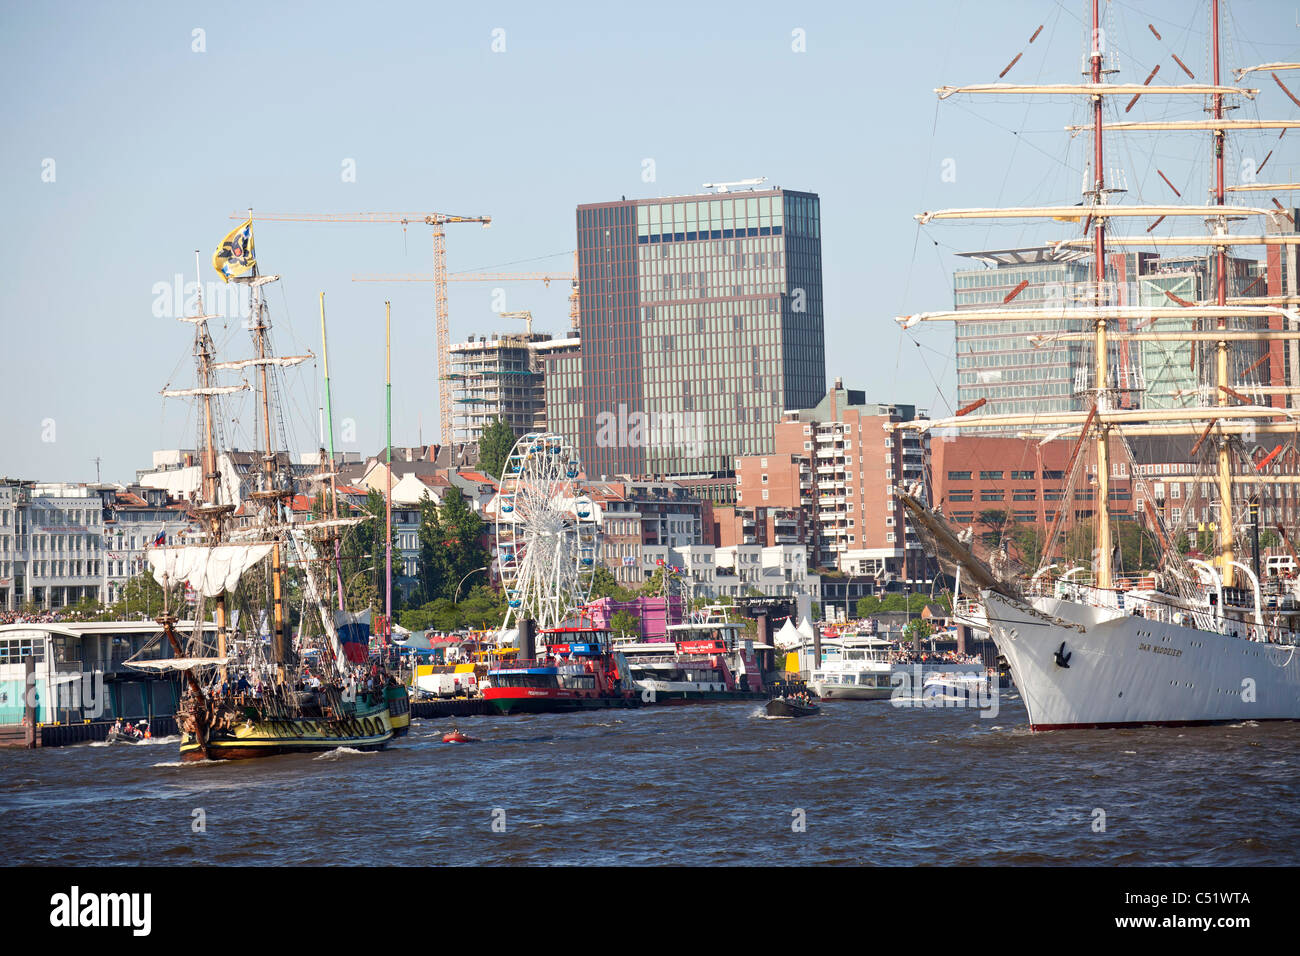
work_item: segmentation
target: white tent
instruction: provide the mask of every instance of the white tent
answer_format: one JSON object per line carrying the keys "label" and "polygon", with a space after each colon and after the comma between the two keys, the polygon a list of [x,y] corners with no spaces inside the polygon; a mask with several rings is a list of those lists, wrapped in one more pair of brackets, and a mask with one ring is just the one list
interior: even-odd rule
{"label": "white tent", "polygon": [[817,634],[809,618],[805,616],[798,626],[797,631],[800,635],[808,641],[812,641],[816,639]]}
{"label": "white tent", "polygon": [[804,637],[788,617],[785,623],[775,636],[773,642],[775,647],[781,650],[790,650],[801,647],[804,642]]}

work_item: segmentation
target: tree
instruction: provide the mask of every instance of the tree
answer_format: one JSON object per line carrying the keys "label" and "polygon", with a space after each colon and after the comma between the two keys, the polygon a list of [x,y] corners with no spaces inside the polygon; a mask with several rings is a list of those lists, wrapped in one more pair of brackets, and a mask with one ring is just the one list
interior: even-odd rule
{"label": "tree", "polygon": [[515,444],[516,438],[514,431],[501,417],[498,417],[483,430],[479,440],[479,468],[486,472],[499,480],[502,478],[509,455]]}
{"label": "tree", "polygon": [[[101,616],[102,620],[114,620],[156,616],[162,613],[164,608],[164,592],[150,571],[145,571],[129,579],[123,588],[118,601],[104,610]],[[180,582],[171,588],[167,605],[175,614],[184,608],[184,583]]]}
{"label": "tree", "polygon": [[619,610],[611,617],[610,624],[611,631],[618,634],[632,635],[638,637],[640,636],[640,622],[638,618],[626,610]]}
{"label": "tree", "polygon": [[859,599],[856,605],[856,616],[860,619],[869,617],[880,609],[881,604],[881,600],[874,595],[867,595]]}
{"label": "tree", "polygon": [[910,639],[915,640],[923,640],[929,637],[933,634],[934,628],[930,621],[919,617],[911,620],[906,624],[903,630],[905,635]]}
{"label": "tree", "polygon": [[592,599],[607,598],[620,602],[632,601],[636,596],[636,592],[620,585],[608,567],[602,564],[597,564],[593,572],[591,593]]}
{"label": "tree", "polygon": [[1022,563],[1033,568],[1038,565],[1045,542],[1045,532],[1033,527],[1018,527],[1011,532],[1011,539]]}
{"label": "tree", "polygon": [[483,630],[499,627],[503,621],[507,609],[503,593],[499,590],[483,585],[477,585],[471,589],[469,596],[457,606],[460,612],[464,624]]}
{"label": "tree", "polygon": [[481,541],[483,521],[470,507],[458,488],[453,486],[445,491],[440,504],[435,505],[426,493],[421,503],[421,526],[419,532],[421,551],[421,580],[423,596],[429,599],[440,597],[455,600],[457,587],[465,576],[479,568],[489,566],[490,556]]}
{"label": "tree", "polygon": [[984,509],[979,514],[979,522],[990,530],[983,537],[984,543],[992,548],[998,548],[1002,543],[1005,527],[1009,520],[1009,516],[1006,511],[997,509]]}

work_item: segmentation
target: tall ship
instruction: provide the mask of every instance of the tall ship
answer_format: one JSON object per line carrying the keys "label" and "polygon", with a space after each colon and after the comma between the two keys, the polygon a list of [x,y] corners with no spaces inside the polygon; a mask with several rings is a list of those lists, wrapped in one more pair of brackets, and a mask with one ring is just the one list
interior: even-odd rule
{"label": "tall ship", "polygon": [[[1261,581],[1259,566],[1259,497],[1300,482],[1294,464],[1300,417],[1291,398],[1273,406],[1271,399],[1300,389],[1260,378],[1265,359],[1242,350],[1292,350],[1300,336],[1294,279],[1280,296],[1228,295],[1228,251],[1238,246],[1280,246],[1287,261],[1300,241],[1292,215],[1274,198],[1272,209],[1249,198],[1300,190],[1300,184],[1258,181],[1265,162],[1244,170],[1237,185],[1227,184],[1225,153],[1230,132],[1258,130],[1288,131],[1300,122],[1228,115],[1261,93],[1242,81],[1263,75],[1300,105],[1283,80],[1299,63],[1272,63],[1235,70],[1237,84],[1224,84],[1220,64],[1220,3],[1210,4],[1210,81],[1153,85],[1159,66],[1141,83],[1111,82],[1118,64],[1106,47],[1099,3],[1092,0],[1082,83],[998,83],[940,88],[939,99],[985,95],[1084,97],[1090,122],[1066,130],[1090,137],[1082,203],[1028,207],[951,209],[920,214],[921,222],[993,220],[1081,223],[1083,236],[1052,241],[1051,248],[1092,255],[1091,281],[1043,304],[1010,304],[1026,283],[982,307],[899,317],[905,330],[920,322],[982,323],[992,332],[1048,328],[1030,343],[1091,351],[1080,411],[971,415],[982,399],[945,418],[902,424],[919,429],[1000,429],[1040,440],[1073,442],[1062,499],[1049,523],[1036,572],[1011,555],[1003,539],[982,556],[971,533],[926,504],[920,486],[898,492],[924,543],[962,586],[978,593],[993,640],[1008,664],[1035,730],[1300,719],[1300,661],[1294,579]],[[1125,137],[1123,157],[1154,135],[1166,148],[1184,133],[1209,134],[1209,204],[1188,202],[1161,171],[1180,203],[1119,203],[1121,189],[1107,178],[1106,147],[1114,137]],[[1202,247],[1213,292],[1194,302],[1169,291],[1158,305],[1132,306],[1107,272],[1109,250]],[[1190,405],[1152,408],[1125,374],[1124,350],[1158,342],[1187,342],[1202,379]],[[1164,514],[1149,481],[1135,470],[1130,440],[1151,435],[1182,443],[1197,473],[1180,521]],[[1144,574],[1124,575],[1117,566],[1122,536],[1135,526],[1152,539],[1157,558]],[[1066,523],[1092,540],[1092,558],[1061,574]],[[1112,487],[1118,475],[1132,475],[1133,510],[1121,524]],[[1160,120],[1124,118],[1139,101],[1170,111]],[[1204,104],[1208,118],[1185,118],[1187,103]],[[1230,191],[1246,198],[1240,205],[1225,202]],[[1204,232],[1174,223],[1204,221]],[[1194,81],[1192,70],[1174,55],[1175,64]],[[1198,504],[1213,516],[1195,520]]]}
{"label": "tall ship", "polygon": [[[299,487],[287,454],[276,452],[276,438],[287,433],[275,401],[285,388],[276,374],[313,356],[275,356],[270,339],[271,322],[261,289],[279,276],[260,276],[254,256],[251,217],[225,238],[212,263],[225,280],[248,284],[250,308],[246,323],[255,352],[251,357],[219,362],[199,292],[197,314],[180,318],[194,327],[195,387],[163,389],[164,397],[196,400],[201,483],[190,496],[188,513],[199,530],[172,547],[161,540],[147,552],[150,571],[167,598],[160,622],[173,654],[167,660],[135,662],[134,666],[180,672],[186,681],[176,714],[181,730],[180,755],[186,761],[240,759],[347,747],[362,750],[380,749],[409,729],[407,691],[369,651],[369,616],[348,613],[338,555],[340,536],[369,518],[326,515],[304,520],[291,506]],[[240,475],[220,475],[220,439],[234,424],[225,403],[234,394],[253,389],[261,440],[250,488],[240,494]],[[206,621],[210,604],[215,624],[215,647],[199,623],[189,635],[180,631],[171,605],[181,589],[195,601],[194,621]],[[229,373],[251,374],[253,381],[221,382]],[[299,607],[296,634],[289,601]]]}

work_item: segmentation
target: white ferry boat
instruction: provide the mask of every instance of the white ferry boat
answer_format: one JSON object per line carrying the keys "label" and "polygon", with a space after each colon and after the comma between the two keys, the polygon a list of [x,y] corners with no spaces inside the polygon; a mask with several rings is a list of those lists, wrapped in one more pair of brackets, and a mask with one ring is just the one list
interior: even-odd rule
{"label": "white ferry boat", "polygon": [[757,647],[741,636],[742,624],[728,620],[723,609],[710,607],[700,621],[667,626],[667,640],[617,644],[617,648],[626,658],[633,683],[647,703],[680,703],[704,700],[761,699],[765,697],[758,653],[764,647]]}
{"label": "white ferry boat", "polygon": [[886,639],[868,635],[845,635],[839,639],[839,654],[825,660],[812,674],[808,687],[822,699],[883,699],[891,697],[897,687],[917,694],[933,678],[960,680],[971,673],[983,677],[986,672],[982,660],[972,657],[963,659],[948,655],[917,654]]}

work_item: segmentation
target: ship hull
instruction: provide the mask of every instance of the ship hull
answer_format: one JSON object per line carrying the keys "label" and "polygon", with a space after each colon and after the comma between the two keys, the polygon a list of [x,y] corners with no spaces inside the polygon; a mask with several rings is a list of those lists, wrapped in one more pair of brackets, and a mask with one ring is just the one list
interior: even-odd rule
{"label": "ship hull", "polygon": [[584,695],[578,692],[561,689],[529,688],[486,688],[482,695],[498,713],[505,715],[520,713],[552,713],[599,709],[639,707],[642,702],[640,695]]}
{"label": "ship hull", "polygon": [[251,759],[293,753],[313,753],[345,748],[367,751],[382,749],[398,735],[386,703],[375,707],[360,707],[355,714],[336,720],[299,717],[280,719],[248,719],[229,728],[212,732],[204,746],[200,746],[192,733],[182,731],[180,756],[183,761]]}
{"label": "ship hull", "polygon": [[984,593],[993,639],[1007,661],[1034,731],[1117,728],[1147,725],[1181,726],[1252,721],[1300,719],[1300,652],[1293,646],[1259,642],[1062,600],[1038,599],[1033,610],[990,591]]}

